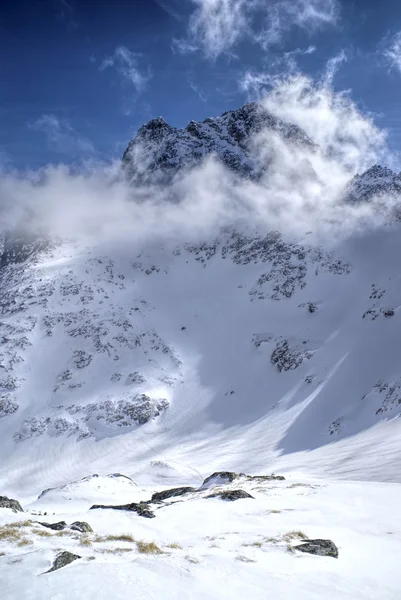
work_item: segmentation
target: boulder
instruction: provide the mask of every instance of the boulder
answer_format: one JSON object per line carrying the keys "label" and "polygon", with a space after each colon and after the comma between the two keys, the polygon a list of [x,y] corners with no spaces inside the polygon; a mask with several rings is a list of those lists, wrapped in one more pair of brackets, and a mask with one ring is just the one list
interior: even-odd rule
{"label": "boulder", "polygon": [[67,524],[65,521],[62,521],[54,523],[39,522],[39,524],[45,527],[49,528],[53,530],[58,531],[64,530],[67,526]]}
{"label": "boulder", "polygon": [[91,526],[86,522],[81,522],[77,521],[73,523],[68,527],[72,530],[77,531],[84,533],[89,532],[93,532],[93,530]]}
{"label": "boulder", "polygon": [[230,483],[239,477],[239,475],[233,472],[215,472],[204,480],[199,490],[208,489],[208,488],[227,483]]}
{"label": "boulder", "polygon": [[322,539],[316,539],[312,540],[309,540],[300,545],[294,547],[295,550],[320,556],[328,556],[338,558],[338,549],[334,543],[330,540]]}
{"label": "boulder", "polygon": [[8,498],[9,497],[4,496],[0,496],[0,508],[8,508],[13,510],[13,512],[24,512],[20,504],[17,500]]}
{"label": "boulder", "polygon": [[133,503],[122,505],[94,505],[90,507],[90,510],[97,509],[110,509],[135,512],[140,516],[147,518],[154,518],[155,514],[149,509],[148,503],[144,502],[138,503]]}
{"label": "boulder", "polygon": [[173,497],[182,496],[188,493],[192,492],[196,492],[196,489],[191,487],[179,487],[181,488],[176,488],[154,493],[151,498],[151,502],[157,502],[165,500]]}
{"label": "boulder", "polygon": [[67,551],[63,551],[58,554],[53,562],[52,566],[46,573],[52,572],[62,568],[76,560],[81,558],[81,556],[71,553]]}
{"label": "boulder", "polygon": [[254,499],[255,498],[245,491],[240,489],[236,489],[238,490],[233,490],[217,492],[213,494],[207,496],[207,498],[214,498],[218,497],[226,501],[234,501],[239,499],[250,498]]}

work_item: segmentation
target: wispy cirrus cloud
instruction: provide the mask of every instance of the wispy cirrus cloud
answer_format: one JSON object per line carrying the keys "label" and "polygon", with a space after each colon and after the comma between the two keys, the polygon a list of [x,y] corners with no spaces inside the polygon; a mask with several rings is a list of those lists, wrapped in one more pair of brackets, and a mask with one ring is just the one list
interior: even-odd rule
{"label": "wispy cirrus cloud", "polygon": [[142,70],[140,66],[140,63],[143,58],[142,54],[130,51],[126,46],[118,46],[112,55],[105,58],[100,65],[99,69],[102,71],[108,68],[115,67],[124,80],[126,82],[132,85],[137,93],[142,92],[145,88],[152,75],[150,67],[146,69]]}
{"label": "wispy cirrus cloud", "polygon": [[50,147],[60,153],[65,154],[91,155],[95,154],[95,149],[91,141],[79,134],[71,125],[67,119],[61,119],[53,114],[44,114],[34,122],[27,125],[32,129],[44,134]]}
{"label": "wispy cirrus cloud", "polygon": [[340,5],[338,0],[277,0],[279,1],[269,3],[266,9],[266,18],[264,28],[258,37],[259,42],[264,48],[281,43],[284,35],[290,31],[293,27],[297,27],[311,34],[327,26],[332,26],[336,25],[340,17]]}
{"label": "wispy cirrus cloud", "polygon": [[383,42],[386,46],[383,51],[383,55],[387,62],[391,68],[396,70],[401,73],[401,30],[394,35],[390,38],[386,38]]}
{"label": "wispy cirrus cloud", "polygon": [[189,19],[187,37],[173,41],[173,48],[182,53],[200,51],[209,59],[215,60],[219,56],[223,54],[233,54],[235,46],[244,39],[248,39],[258,44],[265,49],[281,43],[284,37],[293,27],[297,27],[310,34],[314,33],[327,26],[333,26],[337,24],[340,18],[340,5],[339,0],[271,0],[267,2],[263,0],[190,0],[195,6],[194,10]]}

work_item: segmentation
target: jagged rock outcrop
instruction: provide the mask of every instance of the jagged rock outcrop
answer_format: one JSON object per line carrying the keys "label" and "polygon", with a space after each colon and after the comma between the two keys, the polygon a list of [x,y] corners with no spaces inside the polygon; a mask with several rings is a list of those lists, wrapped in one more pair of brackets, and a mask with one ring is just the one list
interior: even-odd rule
{"label": "jagged rock outcrop", "polygon": [[376,164],[360,175],[356,175],[350,182],[347,187],[345,197],[348,202],[352,203],[365,202],[370,200],[375,197],[388,196],[397,196],[401,195],[401,173],[396,173],[390,169]]}
{"label": "jagged rock outcrop", "polygon": [[5,496],[0,496],[0,508],[7,508],[13,510],[13,512],[24,512],[23,509],[18,501],[14,499],[11,499]]}
{"label": "jagged rock outcrop", "polygon": [[249,103],[236,110],[228,111],[219,117],[209,118],[202,122],[191,121],[185,129],[178,129],[171,126],[161,117],[155,118],[140,128],[136,136],[129,144],[123,156],[123,168],[129,179],[140,182],[155,181],[164,182],[171,179],[181,168],[197,166],[206,156],[213,154],[227,167],[239,175],[255,178],[266,168],[266,164],[261,164],[252,146],[252,137],[265,129],[275,133],[291,143],[314,147],[313,143],[302,129],[295,125],[286,123],[272,115],[257,103]]}

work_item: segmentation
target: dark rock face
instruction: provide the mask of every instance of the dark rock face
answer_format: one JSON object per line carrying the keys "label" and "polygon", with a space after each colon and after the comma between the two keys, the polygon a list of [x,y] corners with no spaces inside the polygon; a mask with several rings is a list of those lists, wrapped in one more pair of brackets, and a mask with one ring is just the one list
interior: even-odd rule
{"label": "dark rock face", "polygon": [[211,480],[216,479],[225,479],[227,483],[230,482],[230,483],[239,477],[239,475],[233,472],[215,472],[204,480],[202,486],[200,487],[202,487],[208,484]]}
{"label": "dark rock face", "polygon": [[289,142],[312,148],[315,146],[303,130],[294,125],[286,123],[270,114],[261,106],[255,103],[249,103],[236,110],[230,111],[217,118],[209,118],[201,123],[191,121],[185,129],[177,129],[172,127],[161,118],[154,119],[140,128],[137,135],[129,144],[123,156],[122,164],[127,177],[136,182],[167,182],[181,169],[194,167],[207,156],[213,154],[227,167],[241,176],[257,178],[265,168],[256,155],[251,143],[254,136],[264,130],[269,131]]}
{"label": "dark rock face", "polygon": [[279,372],[291,370],[294,370],[300,366],[304,360],[308,360],[313,357],[313,353],[305,348],[292,346],[285,340],[277,343],[276,347],[271,356],[271,363],[276,366]]}
{"label": "dark rock face", "polygon": [[191,487],[179,487],[181,488],[176,488],[159,492],[154,493],[151,498],[151,502],[158,502],[173,497],[181,496],[194,491],[195,493],[196,489]]}
{"label": "dark rock face", "polygon": [[9,497],[4,496],[0,496],[0,508],[8,508],[13,510],[13,512],[24,512],[20,504],[17,500],[8,498]]}
{"label": "dark rock face", "polygon": [[87,532],[93,532],[93,530],[91,526],[86,522],[82,522],[76,521],[70,525],[70,529],[84,533]]}
{"label": "dark rock face", "polygon": [[218,497],[226,501],[234,501],[239,499],[250,498],[254,499],[255,498],[248,493],[243,490],[232,490],[230,491],[224,491],[215,493],[207,496],[207,498],[214,498]]}
{"label": "dark rock face", "polygon": [[300,545],[294,547],[295,550],[320,556],[328,556],[338,558],[338,549],[334,543],[330,540],[320,539],[316,539],[314,540],[310,540]]}
{"label": "dark rock face", "polygon": [[46,573],[52,572],[62,568],[76,560],[81,558],[81,556],[71,553],[67,551],[62,551],[64,552],[59,553],[55,559],[52,566]]}
{"label": "dark rock face", "polygon": [[136,512],[140,516],[147,518],[154,518],[155,514],[150,510],[147,502],[142,502],[138,503],[132,503],[124,505],[94,505],[90,507],[90,510],[95,509],[110,509],[127,511]]}
{"label": "dark rock face", "polygon": [[43,526],[51,529],[56,531],[60,531],[63,530],[67,527],[67,523],[64,521],[59,521],[61,522],[53,523],[39,522],[39,524]]}

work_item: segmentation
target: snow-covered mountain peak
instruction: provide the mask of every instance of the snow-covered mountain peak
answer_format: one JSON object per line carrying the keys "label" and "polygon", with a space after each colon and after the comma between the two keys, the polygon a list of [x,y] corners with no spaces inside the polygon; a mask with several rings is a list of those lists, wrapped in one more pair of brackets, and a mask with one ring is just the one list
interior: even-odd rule
{"label": "snow-covered mountain peak", "polygon": [[370,168],[361,175],[356,175],[349,183],[346,193],[347,201],[354,203],[368,201],[374,197],[379,196],[390,196],[392,197],[401,193],[401,174],[397,173],[386,167],[376,164]]}
{"label": "snow-covered mountain peak", "polygon": [[257,103],[249,103],[238,109],[226,112],[219,117],[209,118],[202,122],[191,121],[183,130],[171,126],[161,117],[152,120],[139,129],[137,136],[129,143],[123,157],[123,165],[129,178],[135,181],[168,180],[184,167],[192,167],[198,164],[207,156],[213,154],[226,166],[241,176],[256,177],[265,167],[254,153],[251,142],[254,136],[264,130],[274,132],[291,143],[314,147],[313,143],[303,130],[295,125],[284,122],[271,114]]}

